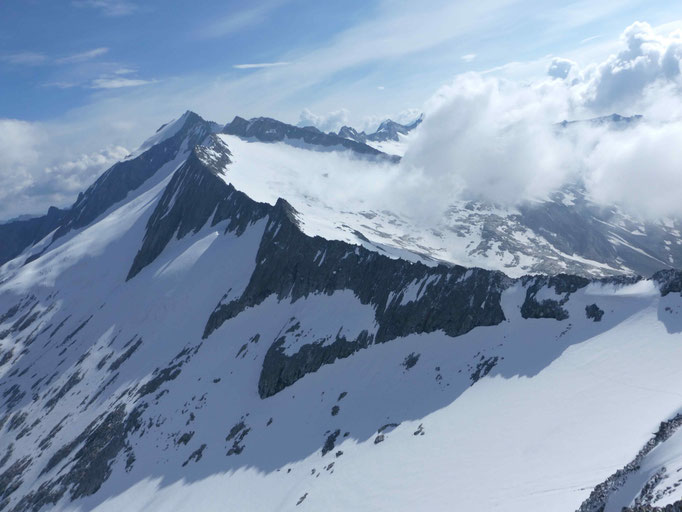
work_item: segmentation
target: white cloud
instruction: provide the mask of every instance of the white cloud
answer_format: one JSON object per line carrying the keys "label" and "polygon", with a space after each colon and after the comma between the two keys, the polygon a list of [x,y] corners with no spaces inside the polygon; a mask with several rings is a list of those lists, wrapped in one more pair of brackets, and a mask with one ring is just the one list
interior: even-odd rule
{"label": "white cloud", "polygon": [[202,27],[196,34],[201,38],[217,38],[229,36],[264,22],[271,11],[283,5],[288,0],[270,0],[261,2],[254,7],[230,13],[225,16],[216,19],[206,26]]}
{"label": "white cloud", "polygon": [[[620,207],[632,214],[652,219],[670,216],[682,218],[682,204],[679,200],[679,191],[682,187],[682,157],[677,149],[682,145],[682,90],[680,78],[680,61],[682,57],[682,33],[676,32],[663,36],[644,23],[635,23],[624,31],[620,51],[603,61],[578,69],[575,63],[566,59],[554,59],[549,66],[550,80],[542,79],[531,82],[507,80],[476,74],[461,75],[450,85],[442,88],[427,102],[426,117],[403,161],[403,171],[409,186],[402,195],[412,194],[411,207],[418,208],[420,196],[424,198],[421,213],[439,216],[453,198],[475,199],[500,204],[512,205],[544,197],[566,183],[582,183],[590,197],[600,204]],[[596,125],[592,123],[577,123],[561,130],[555,125],[559,120],[592,117],[621,108],[623,114],[644,114],[643,121],[625,126]]]}
{"label": "white cloud", "polygon": [[586,184],[593,198],[600,203],[608,205],[617,204],[626,210],[653,219],[670,216],[682,217],[682,204],[680,200],[680,190],[682,190],[682,154],[679,150],[682,140],[682,121],[660,125],[643,123],[636,128],[626,130],[605,132],[598,140],[595,147],[587,156],[587,164]]}
{"label": "white cloud", "polygon": [[476,54],[472,53],[468,54],[466,54],[461,56],[461,59],[465,62],[471,62],[476,59]]}
{"label": "white cloud", "polygon": [[337,131],[344,125],[348,124],[349,111],[345,109],[342,109],[321,115],[316,114],[307,109],[305,109],[301,112],[298,124],[300,126],[313,126],[325,132],[333,131]]}
{"label": "white cloud", "polygon": [[289,64],[288,62],[285,62],[280,62],[255,63],[245,64],[239,64],[233,65],[233,68],[240,69],[252,69],[269,68],[276,67],[285,66]]}
{"label": "white cloud", "polygon": [[43,214],[51,205],[66,206],[72,202],[77,193],[91,184],[102,171],[128,154],[127,150],[120,146],[111,146],[97,152],[72,155],[60,142],[63,136],[48,125],[8,119],[0,119],[0,154],[4,155],[0,163],[0,219],[7,219],[23,214]]}
{"label": "white cloud", "polygon": [[547,84],[531,87],[471,73],[460,76],[451,85],[441,88],[428,102],[424,121],[418,130],[403,160],[404,173],[418,178],[419,197],[424,199],[424,213],[440,215],[454,198],[472,199],[507,205],[514,204],[521,199],[542,198],[562,183],[574,170],[569,143],[559,137],[550,120],[560,118],[565,112],[565,91],[563,86]]}
{"label": "white cloud", "polygon": [[104,47],[101,47],[90,50],[65,57],[56,60],[57,63],[77,63],[82,62],[93,59],[102,55],[106,54],[109,50],[109,48]]}
{"label": "white cloud", "polygon": [[43,64],[48,61],[47,56],[41,53],[35,52],[20,52],[18,53],[9,54],[2,56],[0,56],[0,60],[11,64],[20,65],[38,65]]}
{"label": "white cloud", "polygon": [[576,63],[568,59],[560,58],[554,58],[551,62],[548,68],[547,73],[550,77],[558,79],[567,79],[572,69],[576,68]]}
{"label": "white cloud", "polygon": [[[679,36],[654,31],[645,42],[631,31],[622,39],[622,49],[606,60],[602,53],[591,54],[581,47],[581,55],[567,54],[582,65],[570,68],[569,80],[550,80],[545,75],[551,56],[507,66],[509,81],[490,78],[461,78],[427,104],[427,117],[419,135],[405,160],[414,172],[404,174],[404,188],[411,184],[408,203],[417,203],[420,197],[429,198],[427,191],[433,191],[433,204],[422,207],[433,210],[459,194],[469,197],[479,197],[511,204],[541,194],[579,173],[600,202],[608,199],[596,189],[609,181],[598,176],[620,179],[614,172],[619,167],[606,162],[607,146],[598,144],[601,135],[587,127],[557,140],[550,127],[560,120],[586,118],[616,110],[623,114],[643,113],[652,127],[672,127],[674,119],[682,119],[682,103],[674,63],[680,64],[674,49]],[[123,95],[104,94],[59,121],[65,128],[58,141],[65,147],[77,147],[77,154],[89,154],[108,144],[132,147],[165,121],[188,108],[222,123],[235,115],[271,115],[290,122],[298,116],[302,101],[315,112],[303,115],[304,122],[332,129],[346,121],[360,130],[372,131],[388,116],[401,123],[413,120],[423,109],[417,109],[411,118],[385,115],[360,116],[365,112],[387,112],[397,101],[409,105],[417,104],[425,85],[413,97],[403,93],[399,83],[390,82],[392,103],[377,102],[376,83],[383,83],[384,77],[377,73],[366,78],[368,98],[362,99],[351,84],[343,94],[329,94],[323,85],[342,71],[357,69],[374,62],[403,62],[435,47],[441,48],[454,37],[463,37],[480,27],[487,14],[509,6],[509,2],[499,0],[480,2],[471,11],[460,4],[442,0],[428,4],[443,10],[405,4],[399,9],[391,9],[392,1],[380,2],[380,15],[344,31],[310,51],[299,51],[277,56],[290,64],[239,74],[231,72],[223,77],[187,77],[164,81],[148,87],[132,87]],[[608,85],[602,79],[639,69],[638,59],[658,63],[641,86],[625,95],[618,87],[599,97],[619,100],[609,104],[595,101],[595,93]],[[636,210],[636,203],[623,192],[607,198]],[[460,106],[473,131],[465,131],[455,105]],[[126,79],[134,81],[133,77],[115,75],[114,71],[100,80]],[[332,116],[338,105],[349,107],[345,115]],[[641,56],[628,56],[633,40]],[[681,213],[671,205],[660,211]],[[426,28],[412,36],[415,24]],[[529,85],[528,76],[542,76]],[[99,85],[114,85],[126,82],[103,82]],[[601,174],[590,175],[590,169],[599,169]],[[365,52],[354,51],[358,48],[372,48]],[[640,27],[634,33],[648,33]],[[62,160],[77,160],[73,155]]]}
{"label": "white cloud", "polygon": [[101,77],[92,81],[90,87],[94,89],[116,89],[128,87],[135,87],[155,83],[155,80],[150,80],[126,78],[118,76],[114,77]]}
{"label": "white cloud", "polygon": [[580,42],[580,44],[585,44],[589,42],[593,41],[602,37],[603,36],[598,35],[594,35],[583,39]]}
{"label": "white cloud", "polygon": [[604,111],[629,105],[643,95],[646,88],[658,82],[680,83],[680,61],[682,57],[682,32],[674,32],[667,36],[656,33],[648,23],[636,22],[626,29],[621,38],[623,47],[620,52],[610,57],[604,62],[595,66],[587,67],[584,72],[586,86],[586,102],[595,109]]}
{"label": "white cloud", "polygon": [[74,0],[73,5],[80,7],[88,7],[96,9],[106,16],[117,17],[131,14],[137,10],[137,5],[131,1],[125,0]]}

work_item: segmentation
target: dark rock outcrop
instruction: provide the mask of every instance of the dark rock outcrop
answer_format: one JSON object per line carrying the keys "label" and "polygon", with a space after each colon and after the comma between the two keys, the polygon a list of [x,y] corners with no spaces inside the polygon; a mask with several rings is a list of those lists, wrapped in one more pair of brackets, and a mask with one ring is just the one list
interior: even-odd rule
{"label": "dark rock outcrop", "polygon": [[217,138],[211,137],[207,145],[195,147],[188,159],[174,175],[164,192],[148,222],[142,246],[135,257],[127,278],[131,279],[158,256],[174,236],[179,240],[191,232],[197,232],[211,219],[211,226],[223,220],[230,219],[225,232],[235,232],[239,235],[252,223],[265,216],[270,207],[252,200],[223,181],[219,176],[230,162],[230,153],[226,145]]}
{"label": "dark rock outcrop", "polygon": [[586,315],[587,318],[596,322],[600,322],[605,312],[599,308],[596,304],[592,304],[585,307]]}
{"label": "dark rock outcrop", "polygon": [[363,143],[352,139],[348,139],[333,133],[327,134],[313,127],[299,127],[287,124],[270,118],[262,117],[247,120],[238,116],[224,127],[223,133],[234,135],[244,138],[253,138],[263,142],[297,141],[303,143],[328,148],[340,147],[363,155],[384,158],[390,161],[398,162],[400,158],[392,155],[388,155]]}
{"label": "dark rock outcrop", "polygon": [[682,500],[676,502],[662,507],[645,505],[639,505],[632,507],[624,507],[621,512],[682,512]]}
{"label": "dark rock outcrop", "polygon": [[[0,225],[0,265],[17,256],[28,247],[39,241],[53,231],[52,240],[62,237],[72,230],[87,226],[112,206],[127,197],[128,193],[137,189],[160,169],[164,164],[173,160],[183,148],[188,150],[205,140],[215,129],[214,124],[204,120],[195,113],[188,111],[176,122],[181,124],[176,133],[164,140],[150,147],[137,157],[116,163],[106,171],[85,191],[80,193],[76,201],[70,208],[63,210],[51,207],[46,215],[26,220],[19,220]],[[27,262],[31,261],[43,253],[39,252],[28,257]]]}
{"label": "dark rock outcrop", "polygon": [[[639,469],[643,460],[654,448],[668,440],[682,425],[682,414],[679,414],[671,419],[661,423],[658,430],[654,435],[637,454],[633,460],[617,471],[606,480],[595,487],[588,498],[583,502],[577,512],[603,512],[604,509],[611,495],[626,484],[630,475]],[[646,504],[639,504],[631,509],[625,509],[634,512],[648,512],[657,509],[651,508]]]}
{"label": "dark rock outcrop", "polygon": [[[590,281],[582,277],[564,274],[549,277],[545,276],[527,277],[522,279],[523,284],[527,285],[525,300],[521,307],[521,314],[523,318],[552,318],[558,320],[564,320],[569,317],[568,312],[562,307],[569,299],[571,294],[588,285]],[[563,297],[556,299],[547,298],[539,301],[536,296],[539,291],[546,288],[553,289],[558,296],[564,295]]]}
{"label": "dark rock outcrop", "polygon": [[[204,333],[205,339],[222,324],[248,307],[256,306],[273,294],[277,299],[294,301],[312,294],[332,295],[335,291],[351,290],[361,303],[374,307],[378,328],[374,334],[364,331],[352,340],[339,336],[330,344],[316,343],[305,345],[294,354],[286,354],[283,348],[286,335],[275,341],[266,354],[259,384],[260,397],[271,396],[308,373],[375,343],[381,343],[413,333],[426,333],[442,330],[450,336],[459,336],[478,326],[500,324],[505,318],[500,303],[501,292],[513,282],[500,272],[444,266],[430,267],[422,264],[392,259],[346,243],[307,236],[299,229],[294,209],[284,200],[279,200],[270,213],[256,259],[257,265],[242,296],[228,303],[219,303],[209,318]],[[416,292],[414,300],[404,300],[410,286]]]}
{"label": "dark rock outcrop", "polygon": [[344,126],[338,131],[338,135],[343,138],[353,140],[362,143],[366,143],[367,139],[367,134],[363,131],[364,132],[359,132],[353,128],[349,126]]}
{"label": "dark rock outcrop", "polygon": [[652,278],[658,285],[662,296],[666,296],[670,293],[682,293],[682,271],[670,269],[668,270],[662,270],[654,274]]}

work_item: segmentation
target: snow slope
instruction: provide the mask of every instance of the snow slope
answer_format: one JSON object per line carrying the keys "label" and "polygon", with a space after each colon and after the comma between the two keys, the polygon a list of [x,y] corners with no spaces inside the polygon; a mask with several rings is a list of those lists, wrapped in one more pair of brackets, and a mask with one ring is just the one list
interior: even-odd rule
{"label": "snow slope", "polygon": [[[343,213],[348,229],[335,219],[337,205],[306,196],[325,173],[356,170],[342,165],[377,166],[362,159],[345,163],[342,156],[221,136],[219,140],[172,164],[87,226],[62,237],[29,262],[26,253],[0,267],[0,510],[17,510],[284,510],[578,510],[597,486],[631,461],[663,423],[682,411],[682,319],[682,278],[676,272],[660,273],[653,279],[588,280],[571,276],[510,278],[493,271],[406,261],[387,243],[379,252],[374,242],[350,237],[352,227],[365,228],[357,214]],[[680,498],[674,478],[682,464],[679,433],[675,433],[647,454],[638,470],[608,492],[608,511],[636,501],[647,481],[665,465],[668,476],[648,502],[664,505]],[[168,243],[155,247],[161,229],[173,229]],[[195,214],[203,205],[213,208],[207,220]],[[130,268],[141,253],[144,262],[133,275]],[[296,211],[274,195],[278,187]]]}
{"label": "snow slope", "polygon": [[[344,152],[323,153],[290,146],[284,143],[265,143],[222,134],[221,138],[230,148],[233,161],[225,176],[226,180],[258,201],[274,204],[278,197],[284,197],[298,212],[305,233],[358,244],[386,255],[425,262],[442,262],[500,270],[515,277],[534,272],[556,273],[563,272],[597,276],[631,273],[649,275],[655,271],[673,265],[682,258],[682,240],[677,222],[650,224],[633,219],[616,210],[606,212],[590,203],[579,188],[573,187],[557,192],[549,202],[526,205],[521,209],[510,209],[466,201],[454,201],[440,222],[419,217],[411,213],[409,196],[395,196],[396,184],[406,179],[400,166],[354,156]],[[397,152],[397,147],[379,148],[391,153]],[[404,142],[386,141],[393,146]]]}

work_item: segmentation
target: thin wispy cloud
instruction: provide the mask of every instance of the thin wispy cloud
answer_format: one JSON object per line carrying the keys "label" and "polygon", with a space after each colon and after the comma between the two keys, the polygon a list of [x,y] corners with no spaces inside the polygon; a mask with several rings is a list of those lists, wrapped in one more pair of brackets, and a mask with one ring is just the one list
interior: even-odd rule
{"label": "thin wispy cloud", "polygon": [[595,35],[582,39],[580,42],[580,44],[584,44],[595,40],[601,38],[601,36],[599,35]]}
{"label": "thin wispy cloud", "polygon": [[103,15],[114,17],[123,16],[131,14],[137,10],[137,5],[131,1],[125,0],[74,0],[72,5],[79,7],[87,7],[99,10]]}
{"label": "thin wispy cloud", "polygon": [[65,81],[54,81],[50,82],[42,83],[42,87],[52,88],[65,89],[73,88],[79,86],[79,83],[75,82]]}
{"label": "thin wispy cloud", "polygon": [[468,54],[466,54],[461,56],[461,59],[465,62],[471,62],[476,59],[476,54],[472,53]]}
{"label": "thin wispy cloud", "polygon": [[257,25],[266,20],[271,11],[283,5],[288,0],[272,0],[267,2],[262,2],[258,6],[236,12],[232,12],[225,16],[217,19],[206,26],[202,27],[196,34],[201,38],[216,38],[225,37],[252,27]]}
{"label": "thin wispy cloud", "polygon": [[66,57],[60,58],[55,61],[60,64],[77,63],[87,61],[96,58],[105,54],[110,50],[106,47],[100,47],[94,49],[72,55]]}
{"label": "thin wispy cloud", "polygon": [[154,83],[158,80],[150,80],[126,78],[118,76],[114,77],[103,77],[93,80],[90,85],[90,88],[95,89],[117,89],[129,87],[135,87]]}
{"label": "thin wispy cloud", "polygon": [[44,64],[48,61],[48,57],[42,53],[34,52],[19,52],[16,53],[0,56],[0,60],[1,60],[10,64],[19,65],[27,65],[32,66]]}
{"label": "thin wispy cloud", "polygon": [[255,63],[239,64],[233,65],[233,68],[240,69],[250,69],[269,68],[276,67],[285,66],[289,64],[289,62],[285,62],[277,62]]}
{"label": "thin wispy cloud", "polygon": [[33,66],[55,64],[72,64],[79,63],[91,60],[106,54],[110,49],[106,47],[100,47],[59,58],[54,58],[43,53],[26,51],[0,56],[0,60],[11,64]]}

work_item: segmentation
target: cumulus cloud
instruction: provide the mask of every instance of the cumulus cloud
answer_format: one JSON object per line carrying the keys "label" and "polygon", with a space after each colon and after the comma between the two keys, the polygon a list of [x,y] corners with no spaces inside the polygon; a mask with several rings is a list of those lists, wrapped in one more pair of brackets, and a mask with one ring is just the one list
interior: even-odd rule
{"label": "cumulus cloud", "polygon": [[98,152],[76,155],[72,155],[59,148],[59,142],[53,138],[49,127],[40,124],[10,119],[0,119],[0,154],[4,155],[0,163],[0,219],[7,219],[23,214],[37,214],[44,213],[50,205],[65,206],[71,203],[78,192],[90,185],[102,171],[128,154],[128,150],[120,146],[110,146]]}
{"label": "cumulus cloud", "polygon": [[[422,108],[406,110],[398,115],[367,117],[354,127],[371,133],[387,116],[405,125],[425,111],[425,120],[415,132],[401,164],[384,173],[362,173],[355,184],[366,195],[381,199],[410,213],[439,218],[455,199],[474,199],[507,206],[544,198],[563,184],[581,182],[590,196],[601,205],[618,205],[635,214],[651,218],[674,216],[682,218],[682,204],[677,197],[682,185],[682,157],[676,157],[682,141],[682,93],[680,71],[682,36],[678,33],[660,34],[644,23],[635,23],[623,33],[620,51],[601,62],[579,64],[558,57],[549,64],[548,75],[533,82],[505,80],[486,74],[467,73],[459,76],[435,93]],[[125,151],[114,148],[94,153],[91,148],[66,156],[43,126],[5,119],[0,126],[0,153],[5,157],[0,167],[0,218],[26,211],[13,198],[36,194],[26,204],[41,205],[33,210],[44,210],[49,203],[68,204],[63,199],[83,188],[102,170]],[[331,131],[349,123],[350,113],[344,109],[322,114],[305,109],[300,115],[299,125]],[[560,127],[561,120],[587,119],[616,111],[622,115],[643,114],[643,120],[623,128],[586,122]],[[118,118],[121,132],[130,131],[136,122],[135,113]],[[51,186],[50,180],[59,184],[54,191],[39,190],[41,186]],[[133,80],[122,73],[107,80]]]}
{"label": "cumulus cloud", "polygon": [[558,79],[566,79],[569,75],[571,71],[576,65],[576,63],[568,59],[560,58],[554,58],[551,62],[548,68],[547,72],[548,76]]}
{"label": "cumulus cloud", "polygon": [[316,114],[308,109],[304,109],[300,115],[298,125],[301,126],[313,126],[324,132],[336,131],[344,125],[348,124],[349,113],[348,110],[344,109],[337,110],[326,114]]}
{"label": "cumulus cloud", "polygon": [[607,131],[599,138],[593,150],[586,154],[586,185],[593,199],[602,204],[609,205],[615,204],[630,212],[636,213],[650,219],[657,219],[674,216],[679,218],[682,214],[682,205],[680,201],[680,190],[682,190],[682,154],[679,150],[682,140],[682,122],[673,122],[660,125],[643,123],[632,129]]}
{"label": "cumulus cloud", "polygon": [[667,35],[657,34],[648,23],[636,22],[626,29],[621,37],[623,47],[620,52],[608,58],[605,62],[590,66],[584,72],[586,85],[585,100],[588,105],[598,110],[627,107],[631,103],[637,103],[645,92],[646,88],[656,84],[671,83],[680,86],[680,59],[682,59],[682,32],[677,31]]}
{"label": "cumulus cloud", "polygon": [[[549,64],[547,79],[522,83],[471,73],[458,76],[450,85],[443,87],[427,102],[425,119],[408,148],[402,163],[403,185],[401,193],[410,197],[410,206],[420,214],[439,215],[456,199],[472,199],[507,206],[545,198],[564,184],[582,184],[590,197],[599,204],[620,207],[634,215],[649,219],[682,215],[679,192],[682,188],[682,159],[677,148],[682,145],[682,93],[679,62],[682,58],[682,33],[660,34],[644,23],[635,23],[623,32],[621,50],[604,61],[581,68],[571,60],[556,58]],[[626,124],[581,122],[562,127],[559,121],[589,119],[615,111],[625,115],[644,114],[641,122]]]}
{"label": "cumulus cloud", "polygon": [[576,170],[568,141],[560,136],[550,120],[560,118],[565,112],[567,91],[560,85],[545,84],[535,88],[473,74],[459,76],[451,85],[441,88],[427,104],[425,119],[405,155],[403,162],[405,172],[422,183],[418,186],[425,201],[425,210],[431,210],[435,204],[439,204],[440,213],[454,198],[470,199],[508,205],[523,199],[542,198],[566,180],[568,175]]}

